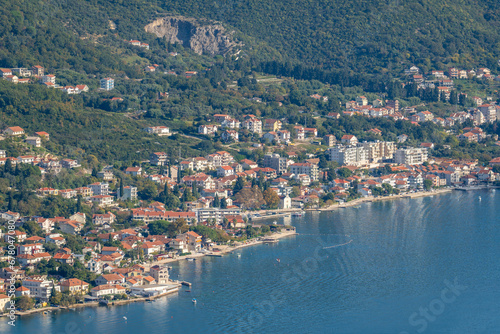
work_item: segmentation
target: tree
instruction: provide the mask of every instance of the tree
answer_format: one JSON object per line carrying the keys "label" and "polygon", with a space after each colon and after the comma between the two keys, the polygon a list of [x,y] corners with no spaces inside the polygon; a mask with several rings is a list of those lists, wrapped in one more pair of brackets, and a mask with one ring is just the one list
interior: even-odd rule
{"label": "tree", "polygon": [[352,173],[348,168],[344,167],[341,168],[337,170],[337,175],[342,178],[347,178],[351,176],[352,174]]}
{"label": "tree", "polygon": [[219,199],[218,194],[216,194],[212,205],[213,205],[214,208],[219,208],[221,204]]}
{"label": "tree", "polygon": [[119,196],[122,197],[124,196],[124,189],[123,182],[123,178],[120,178],[119,192]]}
{"label": "tree", "polygon": [[300,196],[301,192],[300,193],[300,188],[297,186],[293,186],[292,189],[290,196],[292,198]]}
{"label": "tree", "polygon": [[31,298],[27,296],[21,296],[17,298],[15,298],[16,304],[15,302],[16,307],[24,311],[27,310],[32,309],[34,306],[34,300]]}
{"label": "tree", "polygon": [[241,203],[242,203],[245,208],[252,209],[259,208],[265,203],[262,192],[257,185],[251,188],[245,188],[240,191],[236,196],[236,200]]}
{"label": "tree", "polygon": [[275,191],[269,188],[263,192],[263,197],[266,204],[269,208],[276,208],[278,207],[280,202],[280,198],[279,197]]}
{"label": "tree", "polygon": [[222,197],[220,204],[221,202],[220,208],[222,209],[226,209],[227,207],[227,201],[225,197],[223,199]]}
{"label": "tree", "polygon": [[425,190],[428,191],[432,188],[433,183],[432,180],[428,179],[425,179],[423,185]]}
{"label": "tree", "polygon": [[240,176],[239,176],[233,188],[233,194],[235,194],[241,190],[244,186],[244,181],[242,177]]}
{"label": "tree", "polygon": [[81,212],[82,210],[82,198],[81,194],[78,194],[77,197],[76,212]]}

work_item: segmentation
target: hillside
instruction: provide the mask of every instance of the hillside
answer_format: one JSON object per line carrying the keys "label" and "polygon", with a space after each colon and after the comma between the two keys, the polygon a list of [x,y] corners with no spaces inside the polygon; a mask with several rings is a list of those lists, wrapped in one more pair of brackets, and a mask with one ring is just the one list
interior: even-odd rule
{"label": "hillside", "polygon": [[[436,1],[428,0],[392,1],[338,0],[334,1],[318,0],[313,1],[263,0],[235,3],[226,1],[188,0],[181,2],[169,0],[158,2],[143,0],[122,2],[94,1],[62,4],[66,19],[74,29],[81,32],[90,28],[96,33],[104,33],[110,20],[116,23],[116,31],[122,35],[133,34],[137,35],[144,26],[165,13],[217,20],[273,47],[286,58],[312,66],[328,68],[348,68],[363,72],[383,73],[401,65],[413,63],[425,68],[445,66],[449,62],[462,66],[481,65],[495,68],[500,54],[500,3],[492,0],[452,0]],[[135,9],[140,9],[141,15],[135,15]]]}

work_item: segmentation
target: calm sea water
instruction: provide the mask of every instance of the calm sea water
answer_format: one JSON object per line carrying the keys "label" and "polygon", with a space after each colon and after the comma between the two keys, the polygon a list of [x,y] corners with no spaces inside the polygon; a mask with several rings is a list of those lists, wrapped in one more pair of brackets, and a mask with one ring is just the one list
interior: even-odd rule
{"label": "calm sea water", "polygon": [[[4,317],[0,322],[0,333],[108,333],[398,333],[500,333],[500,191],[460,192],[411,200],[407,199],[366,204],[329,213],[308,213],[304,218],[292,219],[300,235],[280,240],[279,244],[252,246],[221,258],[205,258],[192,262],[173,264],[172,276],[194,283],[190,293],[184,291],[151,303],[138,303],[114,307],[85,308],[74,311],[60,311],[47,316],[37,315],[17,319],[15,328],[6,325]],[[195,306],[191,301],[194,296],[198,301]]]}

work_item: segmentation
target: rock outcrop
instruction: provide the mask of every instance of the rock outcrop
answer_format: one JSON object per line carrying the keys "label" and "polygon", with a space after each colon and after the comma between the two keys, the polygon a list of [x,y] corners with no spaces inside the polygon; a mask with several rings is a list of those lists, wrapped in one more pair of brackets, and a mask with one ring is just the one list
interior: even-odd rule
{"label": "rock outcrop", "polygon": [[223,55],[227,54],[235,46],[239,44],[233,40],[232,33],[227,31],[221,24],[212,22],[206,23],[202,23],[196,19],[179,16],[168,16],[156,20],[145,27],[145,31],[156,34],[159,37],[165,37],[169,43],[181,43],[184,47],[188,47],[198,54]]}

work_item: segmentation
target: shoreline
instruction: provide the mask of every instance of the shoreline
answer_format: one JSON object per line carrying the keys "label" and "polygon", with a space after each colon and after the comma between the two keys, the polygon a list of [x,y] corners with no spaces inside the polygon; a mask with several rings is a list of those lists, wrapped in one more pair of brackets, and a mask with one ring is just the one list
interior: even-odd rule
{"label": "shoreline", "polygon": [[439,189],[432,191],[427,191],[409,194],[403,194],[391,196],[375,197],[371,196],[358,199],[342,204],[335,204],[325,208],[309,209],[304,210],[313,212],[315,211],[324,212],[334,211],[338,209],[351,207],[363,204],[363,203],[383,201],[389,200],[404,199],[406,198],[411,199],[415,198],[433,196],[451,192],[455,189]]}
{"label": "shoreline", "polygon": [[[207,253],[193,254],[187,255],[173,259],[168,259],[153,262],[144,266],[149,269],[151,266],[157,265],[185,260],[188,258],[199,258],[207,256],[220,257],[233,252],[233,251],[251,246],[263,244],[266,243],[262,240],[253,239],[247,242],[234,246],[229,246],[225,245],[220,251]],[[15,315],[20,317],[37,314],[50,311],[50,312],[64,310],[69,310],[73,308],[92,307],[99,307],[99,302],[88,302],[84,303],[73,304],[66,307],[46,307],[24,311],[16,311]],[[170,281],[170,284],[177,284],[177,288],[156,296],[146,297],[140,297],[131,299],[111,301],[108,306],[115,306],[138,302],[144,302],[160,298],[179,291],[182,285],[180,280]],[[276,239],[276,240],[298,234],[295,230],[288,230],[281,232],[276,232],[265,237]],[[7,313],[0,316],[6,316],[9,314]]]}
{"label": "shoreline", "polygon": [[[100,306],[98,302],[88,302],[86,303],[79,303],[70,305],[66,307],[43,307],[38,309],[34,309],[26,311],[16,311],[14,315],[21,317],[40,313],[48,311],[52,312],[54,311],[67,310],[79,308],[90,307],[96,307]],[[178,284],[176,282],[172,281],[171,284],[176,284],[178,285],[177,288],[155,296],[147,297],[141,297],[130,299],[122,300],[110,301],[108,306],[115,306],[138,302],[144,302],[152,300],[166,296],[179,291],[181,284]]]}

